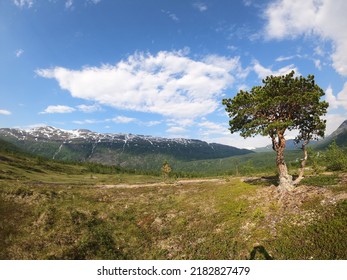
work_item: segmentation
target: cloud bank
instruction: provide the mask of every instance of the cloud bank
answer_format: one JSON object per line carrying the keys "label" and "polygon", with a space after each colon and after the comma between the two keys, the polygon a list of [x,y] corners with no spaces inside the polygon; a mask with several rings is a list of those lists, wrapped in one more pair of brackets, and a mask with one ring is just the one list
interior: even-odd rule
{"label": "cloud bank", "polygon": [[40,76],[57,80],[61,89],[67,90],[74,97],[92,101],[119,109],[158,114],[175,118],[194,118],[206,115],[215,111],[220,104],[220,100],[225,90],[231,87],[236,77],[241,77],[243,71],[238,57],[230,58],[218,56],[208,56],[198,60],[194,60],[188,57],[186,51],[178,51],[174,52],[162,51],[154,55],[141,53],[137,53],[114,65],[105,64],[99,67],[85,67],[79,70],[74,70],[61,67],[46,69],[40,69],[35,72]]}
{"label": "cloud bank", "polygon": [[264,13],[267,20],[267,24],[265,29],[267,36],[271,39],[278,39],[295,38],[302,35],[307,36],[317,36],[323,40],[332,40],[333,52],[331,56],[334,68],[339,75],[347,76],[347,22],[346,17],[347,1],[343,0],[307,0],[303,1],[299,0],[277,0],[269,5]]}

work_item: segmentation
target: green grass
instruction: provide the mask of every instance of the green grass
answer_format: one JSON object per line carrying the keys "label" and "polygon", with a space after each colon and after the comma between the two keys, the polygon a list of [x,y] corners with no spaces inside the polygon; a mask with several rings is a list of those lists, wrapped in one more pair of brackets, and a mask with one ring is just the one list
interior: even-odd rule
{"label": "green grass", "polygon": [[[180,183],[174,179],[167,180],[163,185],[163,177],[127,173],[123,170],[105,168],[80,164],[66,164],[2,152],[0,158],[0,259],[313,259],[347,259],[347,247],[346,236],[347,222],[346,217],[347,203],[344,199],[325,205],[321,204],[326,198],[320,192],[305,199],[298,207],[287,211],[277,198],[269,197],[270,184],[266,181],[243,183],[238,177],[222,176],[220,182]],[[343,179],[345,175],[336,173],[331,175],[310,176],[303,182],[329,194],[332,197],[347,193],[347,185]],[[147,187],[125,188],[103,188],[102,185],[123,184],[135,184],[140,186],[147,183],[155,184]]]}
{"label": "green grass", "polygon": [[303,226],[297,226],[285,224],[286,223],[280,225],[281,229],[280,237],[271,243],[271,247],[275,248],[274,253],[279,259],[345,259],[347,258],[347,242],[346,238],[347,220],[347,199],[334,207],[327,209],[322,209],[318,212],[319,218],[314,223]]}
{"label": "green grass", "polygon": [[[230,246],[235,246],[235,240],[240,221],[246,215],[247,201],[239,199],[238,194],[248,192],[254,187],[245,187],[250,190],[244,190],[244,186],[231,183],[212,187],[207,184],[188,186],[155,187],[128,189],[101,189],[89,187],[70,188],[63,186],[52,188],[48,186],[42,187],[2,186],[2,200],[7,201],[13,201],[18,204],[25,205],[27,210],[24,224],[19,219],[18,223],[22,225],[11,239],[5,238],[7,246],[7,258],[24,259],[102,259],[108,258],[115,259],[195,259],[236,258],[236,251],[230,250]],[[12,214],[11,209],[2,212],[4,220],[8,219]]]}
{"label": "green grass", "polygon": [[304,178],[301,182],[301,184],[308,185],[318,186],[322,187],[325,186],[335,186],[338,184],[339,180],[339,178],[337,174],[326,175],[322,174],[321,175],[311,176]]}

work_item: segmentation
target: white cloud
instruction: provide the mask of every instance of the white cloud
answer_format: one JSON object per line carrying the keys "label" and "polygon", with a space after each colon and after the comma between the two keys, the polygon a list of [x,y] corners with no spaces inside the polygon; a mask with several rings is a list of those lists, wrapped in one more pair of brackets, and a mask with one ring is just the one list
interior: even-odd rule
{"label": "white cloud", "polygon": [[68,9],[72,8],[73,4],[73,0],[66,0],[65,5],[66,9]]}
{"label": "white cloud", "polygon": [[193,119],[168,119],[168,121],[167,125],[170,126],[176,126],[185,127],[194,125],[195,123]]}
{"label": "white cloud", "polygon": [[79,121],[73,121],[73,123],[81,125],[86,124],[92,124],[103,123],[104,121],[97,120],[91,119],[85,119],[87,120]]}
{"label": "white cloud", "polygon": [[169,128],[165,131],[171,134],[174,134],[183,133],[187,131],[185,128],[177,126],[174,126]]}
{"label": "white cloud", "polygon": [[226,125],[212,122],[211,121],[203,120],[202,122],[198,123],[198,125],[201,129],[200,128],[200,132],[203,136],[220,135],[229,135],[230,133],[227,126]]}
{"label": "white cloud", "polygon": [[330,85],[326,90],[325,93],[325,98],[326,100],[329,104],[329,108],[336,109],[338,106],[337,100],[333,93],[333,90]]}
{"label": "white cloud", "polygon": [[15,51],[15,54],[17,58],[21,57],[23,55],[24,51],[23,49],[19,49]]}
{"label": "white cloud", "polygon": [[227,49],[231,51],[235,51],[239,48],[233,45],[229,45],[228,44]]}
{"label": "white cloud", "polygon": [[178,22],[179,22],[179,18],[176,16],[177,15],[169,11],[163,10],[160,11],[165,14],[173,20],[173,21]]}
{"label": "white cloud", "polygon": [[240,148],[252,149],[266,146],[271,144],[271,140],[267,137],[257,136],[244,139],[237,134],[230,134],[229,136],[225,135],[226,136],[208,137],[204,137],[201,139],[209,143],[219,143]]}
{"label": "white cloud", "polygon": [[244,5],[247,6],[247,7],[252,5],[252,0],[243,0]]}
{"label": "white cloud", "polygon": [[62,113],[70,113],[75,111],[75,109],[71,107],[63,105],[50,105],[42,112],[39,113],[41,114],[45,114]]}
{"label": "white cloud", "polygon": [[333,114],[329,113],[325,116],[324,120],[325,118],[327,122],[326,125],[326,131],[325,135],[327,136],[331,134],[333,132],[347,119],[347,115],[346,113],[342,114]]}
{"label": "white cloud", "polygon": [[202,12],[206,11],[208,8],[206,4],[201,2],[195,2],[194,4],[193,2],[193,7],[199,11]]}
{"label": "white cloud", "polygon": [[279,62],[290,60],[295,58],[297,56],[294,55],[292,56],[281,56],[275,59],[277,60],[274,61]]}
{"label": "white cloud", "polygon": [[289,73],[293,70],[294,70],[296,75],[300,75],[299,71],[298,70],[293,64],[285,66],[275,71],[270,68],[267,68],[263,66],[257,61],[255,60],[253,63],[253,69],[257,74],[259,78],[259,79],[263,79],[266,77],[271,75],[276,76],[284,75]]}
{"label": "white cloud", "polygon": [[335,96],[331,87],[331,86],[328,87],[326,91],[326,101],[329,102],[330,108],[335,109],[339,107],[344,107],[342,108],[347,109],[347,82],[345,82],[345,83],[342,90]]}
{"label": "white cloud", "polygon": [[127,123],[134,122],[137,120],[134,118],[132,118],[124,116],[118,116],[116,117],[111,119],[113,122],[118,123]]}
{"label": "white cloud", "polygon": [[92,105],[88,105],[82,104],[83,105],[78,105],[77,108],[81,111],[86,113],[90,113],[94,112],[99,111],[101,110],[100,106],[97,104]]}
{"label": "white cloud", "polygon": [[140,124],[145,126],[150,127],[158,125],[162,123],[161,121],[150,121],[146,122],[140,122]]}
{"label": "white cloud", "polygon": [[315,67],[319,70],[323,69],[322,68],[321,61],[319,59],[315,59],[314,61]]}
{"label": "white cloud", "polygon": [[[301,35],[310,36],[317,36],[324,40],[332,40],[333,52],[331,56],[334,68],[339,75],[347,76],[347,20],[346,15],[347,5],[347,1],[343,0],[308,0],[304,1],[298,0],[277,0],[269,5],[264,13],[268,21],[265,29],[269,38],[282,39],[295,38]],[[316,48],[316,52],[321,51]]]}
{"label": "white cloud", "polygon": [[16,6],[20,8],[24,8],[26,5],[29,9],[30,8],[33,6],[34,2],[34,0],[13,0],[13,2]]}
{"label": "white cloud", "polygon": [[0,115],[11,115],[11,112],[7,110],[1,109],[0,110]]}
{"label": "white cloud", "polygon": [[61,88],[70,92],[73,97],[93,101],[116,108],[144,112],[155,113],[177,119],[192,119],[206,115],[215,111],[220,103],[220,99],[224,91],[232,86],[235,79],[234,75],[241,78],[243,70],[238,58],[230,58],[215,56],[208,56],[200,60],[194,60],[186,56],[186,51],[180,51],[172,52],[162,51],[155,55],[139,53],[129,56],[127,60],[121,61],[115,65],[103,65],[99,67],[85,67],[80,70],[72,70],[60,67],[49,69],[40,69],[35,72],[40,76],[46,78],[53,78],[57,80]]}
{"label": "white cloud", "polygon": [[325,51],[319,46],[317,46],[314,50],[314,54],[315,54],[322,57],[325,55]]}

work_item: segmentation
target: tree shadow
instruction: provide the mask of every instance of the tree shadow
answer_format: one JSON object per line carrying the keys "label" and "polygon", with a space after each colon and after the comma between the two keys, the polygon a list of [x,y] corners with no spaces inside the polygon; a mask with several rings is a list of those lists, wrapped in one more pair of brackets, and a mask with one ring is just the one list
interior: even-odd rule
{"label": "tree shadow", "polygon": [[263,257],[261,259],[269,260],[273,260],[274,258],[268,253],[264,247],[264,246],[259,245],[254,247],[250,254],[250,260],[255,260],[260,258],[256,258],[258,252],[258,256],[259,254]]}
{"label": "tree shadow", "polygon": [[261,177],[247,178],[243,181],[245,182],[252,185],[258,185],[266,186],[277,185],[278,183],[278,177],[276,176],[263,176]]}

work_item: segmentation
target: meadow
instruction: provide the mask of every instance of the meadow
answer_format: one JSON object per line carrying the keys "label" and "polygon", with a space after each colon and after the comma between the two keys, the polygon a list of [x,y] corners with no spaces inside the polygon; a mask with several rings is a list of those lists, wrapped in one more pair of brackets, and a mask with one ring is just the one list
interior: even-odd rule
{"label": "meadow", "polygon": [[251,176],[231,176],[227,175],[204,178],[181,178],[177,176],[170,178],[132,173],[119,168],[90,164],[66,164],[3,151],[0,158],[0,259],[193,259],[347,259],[347,241],[346,237],[347,221],[347,176],[342,172],[325,172],[307,177],[290,195],[283,195],[277,191],[275,174],[255,173]]}

